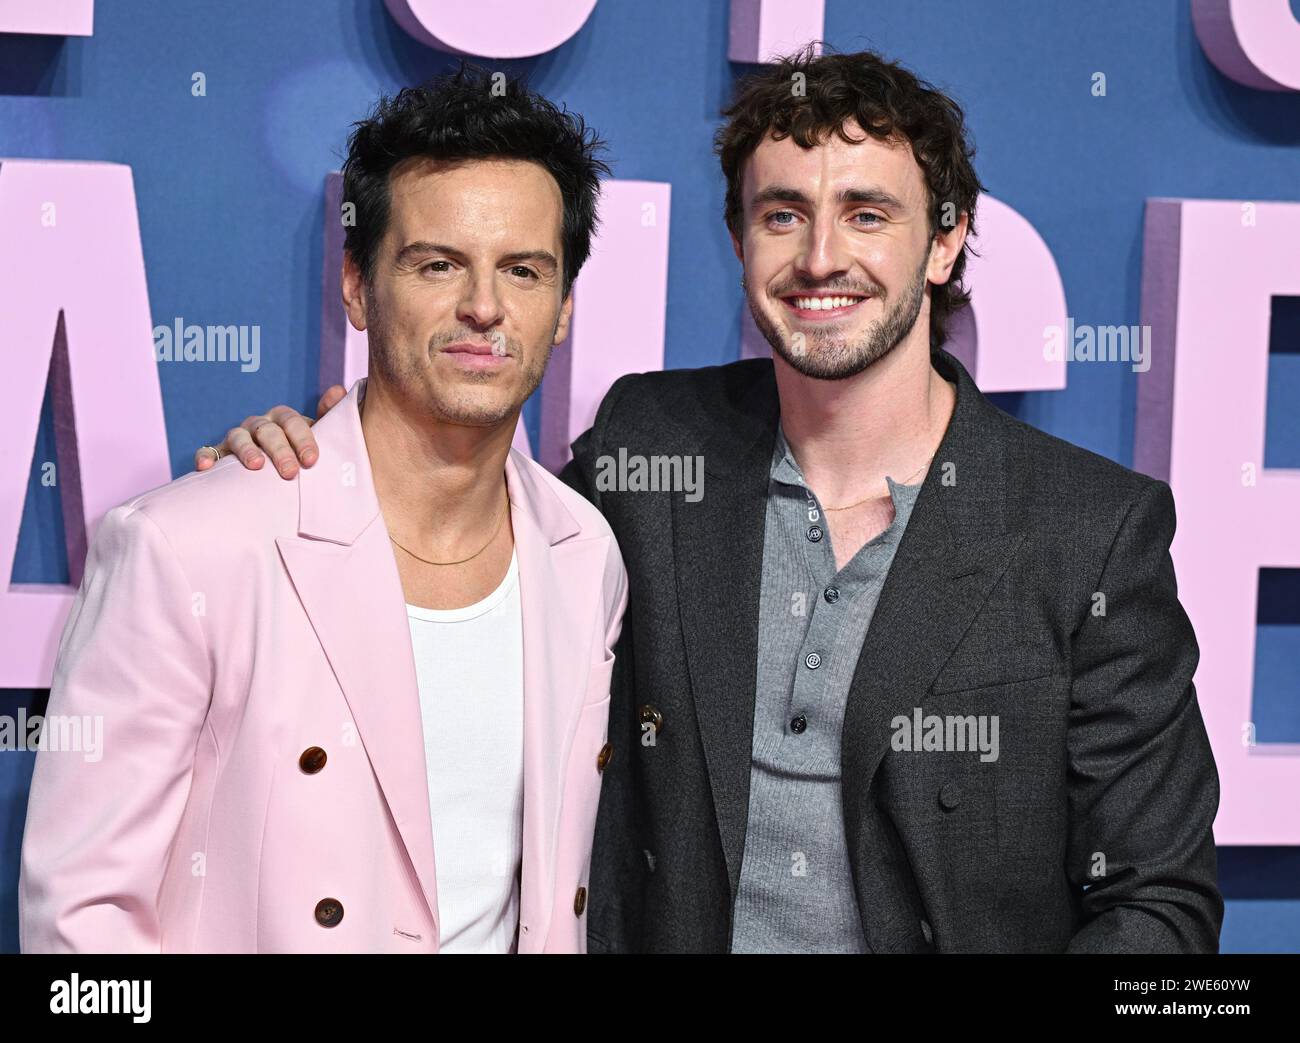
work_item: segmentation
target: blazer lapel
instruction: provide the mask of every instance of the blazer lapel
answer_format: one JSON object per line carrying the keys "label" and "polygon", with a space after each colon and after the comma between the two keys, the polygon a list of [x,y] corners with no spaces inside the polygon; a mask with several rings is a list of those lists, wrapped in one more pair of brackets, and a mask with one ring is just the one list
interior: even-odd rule
{"label": "blazer lapel", "polygon": [[382,519],[378,519],[351,545],[338,545],[302,539],[277,539],[282,558],[345,697],[367,755],[415,871],[433,921],[439,922],[433,842],[420,699],[400,581]]}
{"label": "blazer lapel", "polygon": [[[865,909],[881,886],[855,855],[873,821],[863,813],[873,777],[889,744],[888,724],[897,706],[917,706],[1014,555],[1024,535],[1006,528],[1007,456],[1011,452],[999,414],[952,355],[940,351],[934,365],[958,386],[954,413],[917,500],[879,600],[852,679],[843,730],[842,785],[850,859]],[[704,447],[705,469],[716,480],[697,505],[673,498],[674,546],[681,616],[691,684],[733,896],[738,887],[747,821],[757,661],[757,640],[767,494],[779,405],[770,366],[715,422],[715,431]]]}
{"label": "blazer lapel", "polygon": [[327,414],[314,429],[321,451],[319,463],[299,473],[300,512],[298,537],[276,539],[281,556],[345,697],[381,789],[414,868],[431,917],[438,922],[435,864],[419,693],[400,578],[375,494],[358,411],[358,398],[365,381],[356,382],[346,399]]}
{"label": "blazer lapel", "polygon": [[[858,661],[847,704],[843,729],[841,785],[849,855],[863,910],[880,909],[887,882],[880,877],[887,860],[877,859],[863,865],[858,852],[883,849],[889,838],[878,835],[881,824],[870,812],[871,787],[890,740],[889,723],[897,713],[909,713],[926,701],[928,690],[1010,563],[1025,534],[1008,529],[1007,493],[1008,441],[1004,421],[956,360],[943,351],[934,364],[957,385],[957,401],[949,427],[933,459],[886,580]],[[875,924],[862,917],[873,948],[880,939],[871,937]]]}
{"label": "blazer lapel", "polygon": [[564,774],[578,717],[583,706],[591,664],[591,635],[601,626],[602,587],[607,543],[604,539],[568,540],[582,529],[532,462],[512,449],[506,468],[519,573],[523,639],[524,689],[524,814],[522,844],[519,953],[543,951],[551,922],[556,884],[555,871],[563,800]]}
{"label": "blazer lapel", "polygon": [[703,446],[704,469],[713,480],[704,498],[693,504],[680,497],[672,498],[673,536],[681,618],[690,682],[706,760],[716,816],[733,896],[738,888],[748,812],[766,504],[777,416],[775,383],[770,365],[726,414],[715,418],[715,432]]}

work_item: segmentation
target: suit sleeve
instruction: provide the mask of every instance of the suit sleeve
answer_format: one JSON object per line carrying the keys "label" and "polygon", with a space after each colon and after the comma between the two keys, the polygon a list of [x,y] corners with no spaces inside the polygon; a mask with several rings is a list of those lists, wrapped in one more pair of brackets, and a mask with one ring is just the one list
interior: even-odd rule
{"label": "suit sleeve", "polygon": [[1073,642],[1074,677],[1068,734],[1070,826],[1068,860],[1069,879],[1081,895],[1082,926],[1068,944],[1070,952],[1217,952],[1224,905],[1216,883],[1216,856],[1212,827],[1219,800],[1219,780],[1192,681],[1200,653],[1192,627],[1177,597],[1176,579],[1169,549],[1175,530],[1175,507],[1168,484],[1153,481],[1137,498],[1117,532],[1096,591],[1104,596],[1105,615],[1091,607]]}
{"label": "suit sleeve", "polygon": [[[188,797],[196,749],[210,703],[211,667],[205,639],[195,614],[195,595],[162,531],[141,509],[125,506],[112,509],[99,527],[89,553],[85,573],[60,642],[42,740],[33,771],[21,857],[19,892],[20,946],[24,952],[159,952],[161,943],[158,897],[171,846]],[[46,739],[69,721],[80,721],[83,733],[101,736],[98,752],[46,749]]]}

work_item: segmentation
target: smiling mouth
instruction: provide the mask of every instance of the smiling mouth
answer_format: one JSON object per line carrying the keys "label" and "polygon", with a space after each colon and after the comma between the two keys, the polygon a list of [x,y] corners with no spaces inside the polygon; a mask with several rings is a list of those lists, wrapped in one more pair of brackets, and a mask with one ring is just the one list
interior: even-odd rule
{"label": "smiling mouth", "polygon": [[816,294],[814,295],[793,295],[780,298],[785,306],[801,318],[827,318],[845,316],[863,302],[872,299],[868,296],[853,294]]}

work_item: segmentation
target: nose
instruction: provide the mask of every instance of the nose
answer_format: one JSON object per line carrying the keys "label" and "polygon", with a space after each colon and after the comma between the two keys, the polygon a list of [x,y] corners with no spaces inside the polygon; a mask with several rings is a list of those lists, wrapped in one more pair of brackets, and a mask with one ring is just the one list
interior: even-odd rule
{"label": "nose", "polygon": [[503,318],[502,302],[493,275],[472,274],[465,284],[465,291],[457,305],[457,318],[477,331],[487,330],[498,324]]}
{"label": "nose", "polygon": [[829,217],[818,217],[808,223],[795,263],[796,272],[809,282],[823,282],[848,271],[849,263],[840,231],[834,219]]}

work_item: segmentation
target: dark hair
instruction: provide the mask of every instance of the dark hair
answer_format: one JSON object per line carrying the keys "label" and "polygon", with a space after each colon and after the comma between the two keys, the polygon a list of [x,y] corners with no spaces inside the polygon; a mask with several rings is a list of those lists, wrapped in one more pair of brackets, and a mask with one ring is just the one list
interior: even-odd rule
{"label": "dark hair", "polygon": [[418,156],[450,160],[498,157],[528,160],[540,164],[557,182],[563,199],[562,242],[563,296],[567,296],[578,273],[590,254],[591,238],[598,224],[597,208],[600,175],[609,175],[609,167],[595,155],[606,146],[578,114],[568,112],[530,89],[524,83],[464,62],[459,67],[422,85],[404,88],[394,97],[382,97],[369,118],[354,124],[343,169],[343,199],[355,206],[355,221],[346,228],[345,248],[358,265],[367,283],[372,281],[377,248],[387,230],[390,208],[389,173],[402,160]]}
{"label": "dark hair", "polygon": [[[871,52],[817,55],[811,43],[797,53],[778,59],[740,82],[731,105],[722,112],[726,121],[715,136],[715,147],[727,184],[724,216],[731,233],[740,239],[742,211],[742,167],[769,132],[779,141],[789,135],[801,148],[813,148],[834,132],[847,142],[858,140],[845,133],[845,122],[852,119],[874,137],[884,140],[899,135],[907,139],[926,179],[931,236],[953,220],[943,221],[947,204],[949,217],[968,214],[968,237],[973,235],[976,199],[983,188],[972,165],[974,149],[968,138],[962,109],[956,102],[904,68]],[[934,351],[944,342],[949,315],[969,303],[969,294],[961,283],[969,247],[964,244],[945,286],[931,286],[931,347]],[[794,91],[793,84],[802,84],[802,93]]]}

